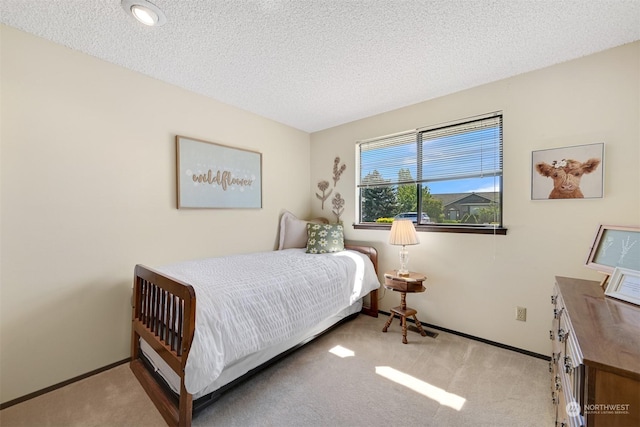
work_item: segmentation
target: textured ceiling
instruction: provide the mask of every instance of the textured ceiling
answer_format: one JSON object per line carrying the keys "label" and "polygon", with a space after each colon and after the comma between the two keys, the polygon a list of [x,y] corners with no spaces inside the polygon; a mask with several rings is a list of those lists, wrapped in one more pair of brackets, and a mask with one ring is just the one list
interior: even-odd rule
{"label": "textured ceiling", "polygon": [[167,23],[160,27],[145,27],[126,14],[118,0],[0,0],[0,22],[127,68],[258,114],[308,132],[316,131],[579,57],[640,39],[640,0],[635,0],[474,0],[151,0],[167,15]]}

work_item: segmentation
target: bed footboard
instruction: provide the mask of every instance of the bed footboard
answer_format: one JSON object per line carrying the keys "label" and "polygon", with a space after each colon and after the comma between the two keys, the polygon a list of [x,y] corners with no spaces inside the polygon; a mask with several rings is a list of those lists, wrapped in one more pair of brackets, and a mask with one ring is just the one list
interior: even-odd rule
{"label": "bed footboard", "polygon": [[[136,265],[134,276],[131,357],[130,367],[149,396],[167,423],[172,426],[190,426],[192,417],[192,395],[187,392],[184,383],[184,369],[193,338],[195,327],[195,315],[196,299],[194,290],[191,286],[142,265]],[[181,390],[178,402],[160,385],[146,368],[140,358],[139,338],[145,340],[181,378]]]}

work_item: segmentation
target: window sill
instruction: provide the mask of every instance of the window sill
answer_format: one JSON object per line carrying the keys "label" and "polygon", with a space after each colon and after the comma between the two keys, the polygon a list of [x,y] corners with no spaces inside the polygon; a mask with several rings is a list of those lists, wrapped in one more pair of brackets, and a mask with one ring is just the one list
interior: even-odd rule
{"label": "window sill", "polygon": [[[507,228],[501,227],[484,226],[482,225],[476,226],[472,225],[462,226],[429,224],[431,225],[415,225],[416,231],[421,232],[433,232],[456,233],[477,234],[500,235],[507,235]],[[357,224],[353,224],[354,229],[379,230],[391,230],[391,224]]]}

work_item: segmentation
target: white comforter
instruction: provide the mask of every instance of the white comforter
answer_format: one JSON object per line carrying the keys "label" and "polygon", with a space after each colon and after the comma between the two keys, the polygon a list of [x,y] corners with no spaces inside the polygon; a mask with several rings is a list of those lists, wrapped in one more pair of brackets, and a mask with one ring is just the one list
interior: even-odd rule
{"label": "white comforter", "polygon": [[333,315],[352,304],[372,290],[379,287],[378,279],[370,259],[365,255],[352,251],[345,251],[332,254],[306,254],[304,248],[222,257],[184,262],[163,267],[157,270],[194,286],[196,296],[196,323],[194,340],[187,360],[185,374],[185,385],[188,392],[196,394],[216,379],[225,367],[250,354],[281,342]]}

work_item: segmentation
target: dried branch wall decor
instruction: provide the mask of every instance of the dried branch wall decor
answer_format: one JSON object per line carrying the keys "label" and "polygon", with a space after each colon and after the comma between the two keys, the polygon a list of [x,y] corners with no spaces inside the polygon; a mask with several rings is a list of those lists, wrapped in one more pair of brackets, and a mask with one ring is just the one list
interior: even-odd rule
{"label": "dried branch wall decor", "polygon": [[316,196],[321,202],[322,209],[324,209],[324,203],[326,199],[330,196],[333,190],[334,189],[330,189],[328,193],[326,191],[329,187],[330,183],[328,181],[324,180],[318,183],[318,188],[322,193],[322,195],[316,193]]}
{"label": "dried branch wall decor", "polygon": [[332,201],[333,208],[332,212],[336,215],[337,219],[337,223],[341,223],[340,217],[344,210],[345,199],[342,198],[339,192],[337,192],[334,197]]}
{"label": "dried branch wall decor", "polygon": [[[318,182],[317,186],[321,193],[315,193],[316,197],[321,201],[321,207],[324,211],[324,203],[332,193],[336,186],[342,174],[346,169],[346,164],[340,165],[340,157],[336,156],[334,160],[333,171],[333,184],[334,188],[330,189],[330,185],[329,181],[323,180]],[[340,222],[340,216],[344,209],[344,200],[339,193],[336,193],[332,202],[334,207],[333,212],[338,218],[338,222]]]}
{"label": "dried branch wall decor", "polygon": [[339,166],[340,161],[340,157],[337,156],[334,161],[333,172],[334,189],[339,180],[341,175],[346,169],[346,164],[341,164],[343,165]]}

